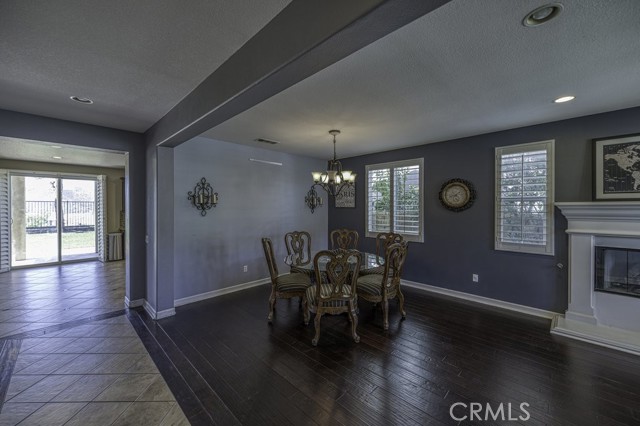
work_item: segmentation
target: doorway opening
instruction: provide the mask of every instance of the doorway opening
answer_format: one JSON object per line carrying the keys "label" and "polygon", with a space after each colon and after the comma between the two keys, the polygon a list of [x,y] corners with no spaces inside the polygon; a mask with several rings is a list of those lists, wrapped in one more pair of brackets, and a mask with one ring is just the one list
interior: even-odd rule
{"label": "doorway opening", "polygon": [[103,213],[104,209],[100,194],[100,176],[61,176],[42,174],[28,174],[12,173],[10,177],[11,233],[11,267],[45,265],[84,260],[94,260],[99,258],[102,247],[98,243],[103,236],[99,224],[104,223]]}

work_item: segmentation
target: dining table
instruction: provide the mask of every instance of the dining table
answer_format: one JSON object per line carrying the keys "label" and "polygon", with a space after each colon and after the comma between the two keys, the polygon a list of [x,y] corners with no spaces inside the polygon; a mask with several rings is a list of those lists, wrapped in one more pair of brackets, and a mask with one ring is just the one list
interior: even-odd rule
{"label": "dining table", "polygon": [[[360,272],[379,267],[384,265],[384,257],[379,256],[374,253],[363,252],[359,252],[362,257]],[[312,253],[311,259],[308,263],[301,265],[294,265],[291,256],[287,256],[284,262],[291,266],[292,271],[304,273],[311,275],[315,274],[314,264],[313,260],[318,252]],[[328,261],[328,257],[321,257],[318,262],[320,272],[326,272],[326,265]]]}

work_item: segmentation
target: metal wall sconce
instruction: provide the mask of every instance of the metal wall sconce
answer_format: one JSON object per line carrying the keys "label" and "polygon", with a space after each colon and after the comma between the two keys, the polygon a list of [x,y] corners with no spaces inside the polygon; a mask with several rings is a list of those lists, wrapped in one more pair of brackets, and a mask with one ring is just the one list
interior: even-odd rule
{"label": "metal wall sconce", "polygon": [[305,198],[305,202],[308,207],[310,208],[312,214],[313,212],[314,214],[314,210],[319,207],[323,205],[323,201],[321,197],[319,197],[313,186],[312,186],[310,190],[308,192]]}
{"label": "metal wall sconce", "polygon": [[206,216],[207,211],[218,204],[218,193],[213,191],[212,186],[208,183],[204,177],[196,185],[193,191],[188,191],[188,198],[192,203],[192,205],[200,211],[201,216]]}

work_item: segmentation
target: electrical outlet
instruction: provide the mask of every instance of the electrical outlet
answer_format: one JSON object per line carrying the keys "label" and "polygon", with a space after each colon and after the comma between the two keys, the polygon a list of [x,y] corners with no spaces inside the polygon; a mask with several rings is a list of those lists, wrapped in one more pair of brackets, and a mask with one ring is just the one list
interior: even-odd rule
{"label": "electrical outlet", "polygon": [[479,282],[479,275],[477,274],[472,274],[472,281],[475,282]]}
{"label": "electrical outlet", "polygon": [[244,273],[248,272],[248,265],[244,265],[243,268],[243,272],[246,272]]}

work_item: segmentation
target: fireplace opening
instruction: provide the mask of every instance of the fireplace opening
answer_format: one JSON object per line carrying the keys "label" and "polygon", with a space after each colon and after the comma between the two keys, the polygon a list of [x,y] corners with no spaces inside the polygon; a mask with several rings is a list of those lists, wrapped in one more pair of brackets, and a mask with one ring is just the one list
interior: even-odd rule
{"label": "fireplace opening", "polygon": [[594,290],[632,296],[636,297],[640,297],[640,250],[634,249],[615,248],[607,247],[595,247],[595,279]]}

